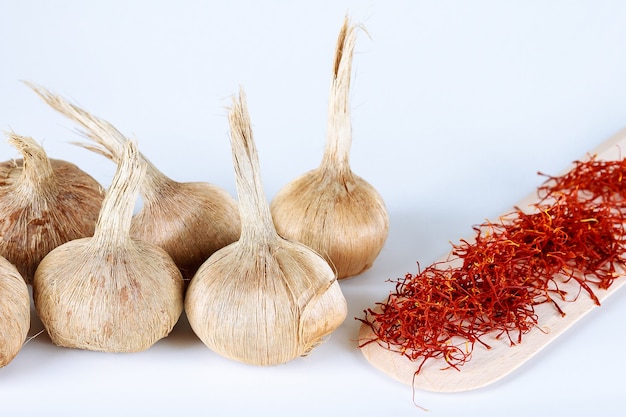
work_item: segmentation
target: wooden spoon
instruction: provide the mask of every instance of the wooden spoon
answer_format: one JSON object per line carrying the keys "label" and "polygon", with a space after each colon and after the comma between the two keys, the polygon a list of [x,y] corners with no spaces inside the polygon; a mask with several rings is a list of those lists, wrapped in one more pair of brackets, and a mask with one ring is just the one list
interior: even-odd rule
{"label": "wooden spoon", "polygon": [[[426,362],[418,375],[415,375],[420,362],[414,362],[402,355],[387,349],[376,342],[367,343],[375,338],[369,325],[363,324],[360,329],[359,340],[362,352],[371,364],[383,372],[405,384],[411,385],[415,389],[438,392],[457,392],[473,390],[489,385],[508,375],[534,356],[597,306],[584,292],[575,302],[559,303],[566,315],[564,317],[557,313],[551,304],[547,303],[537,306],[535,310],[540,320],[541,329],[534,329],[528,333],[520,344],[511,347],[507,338],[485,340],[491,347],[490,351],[478,344],[474,347],[471,359],[457,370],[446,367],[445,362],[433,359]],[[597,160],[616,160],[622,157],[622,150],[626,153],[626,128],[594,149],[589,155],[597,155]],[[595,290],[596,295],[601,303],[618,290],[626,283],[626,278],[619,278],[606,290]],[[522,209],[538,201],[537,193],[533,193],[516,205]],[[580,287],[573,283],[559,286],[569,293],[576,294]],[[448,255],[441,260],[448,259]]]}

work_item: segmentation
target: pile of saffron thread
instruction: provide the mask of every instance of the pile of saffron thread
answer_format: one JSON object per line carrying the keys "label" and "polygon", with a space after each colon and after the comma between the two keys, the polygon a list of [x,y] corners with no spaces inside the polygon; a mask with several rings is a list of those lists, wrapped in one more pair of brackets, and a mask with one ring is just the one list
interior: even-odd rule
{"label": "pile of saffron thread", "polygon": [[[575,161],[573,169],[563,176],[553,177],[543,174],[547,179],[538,190],[538,202],[532,205],[531,214],[516,208],[497,222],[486,222],[474,227],[474,241],[462,240],[452,247],[451,257],[395,281],[395,290],[384,303],[377,303],[378,308],[364,310],[365,318],[356,318],[372,328],[374,338],[360,344],[376,343],[419,363],[416,375],[429,359],[444,359],[447,366],[457,369],[469,360],[476,342],[489,349],[485,336],[506,337],[511,345],[521,342],[524,335],[540,324],[534,306],[549,302],[561,316],[565,314],[559,304],[574,301],[584,292],[600,305],[593,288],[606,289],[623,274],[626,261],[626,237],[624,231],[626,208],[626,160],[604,161],[592,157],[586,161]],[[565,282],[575,282],[577,294],[569,294],[561,288]]]}

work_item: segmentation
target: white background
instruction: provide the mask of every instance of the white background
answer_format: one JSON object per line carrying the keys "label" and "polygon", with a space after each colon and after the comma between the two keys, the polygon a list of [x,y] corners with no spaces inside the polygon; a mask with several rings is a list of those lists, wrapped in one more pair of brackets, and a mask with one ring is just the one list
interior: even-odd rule
{"label": "white background", "polygon": [[[471,226],[503,213],[542,182],[535,172],[557,173],[626,125],[626,3],[618,0],[562,1],[154,1],[64,1],[0,0],[0,128],[31,136],[43,143],[50,156],[75,162],[107,187],[115,167],[110,161],[68,143],[80,139],[73,124],[51,110],[18,80],[32,80],[70,99],[137,139],[142,152],[166,174],[179,181],[201,180],[220,185],[235,195],[225,108],[240,85],[246,89],[268,200],[293,177],[318,166],[325,139],[327,98],[336,36],[345,14],[366,25],[371,38],[360,32],[355,56],[352,98],[354,137],[351,156],[352,170],[377,187],[390,211],[390,236],[373,269],[341,284],[350,307],[347,321],[311,355],[271,369],[252,367],[223,359],[203,346],[183,320],[170,336],[141,354],[107,354],[54,347],[44,333],[26,344],[14,361],[0,371],[0,413],[4,415],[119,415],[440,416],[617,415],[623,401],[626,294],[619,292],[518,371],[488,388],[460,394],[415,393],[415,402],[431,410],[426,415],[412,403],[412,390],[371,367],[356,346],[361,311],[386,297],[393,287],[388,281],[442,257],[459,238],[471,235]],[[0,161],[19,156],[4,141],[0,142]],[[34,318],[31,336],[43,327]]]}

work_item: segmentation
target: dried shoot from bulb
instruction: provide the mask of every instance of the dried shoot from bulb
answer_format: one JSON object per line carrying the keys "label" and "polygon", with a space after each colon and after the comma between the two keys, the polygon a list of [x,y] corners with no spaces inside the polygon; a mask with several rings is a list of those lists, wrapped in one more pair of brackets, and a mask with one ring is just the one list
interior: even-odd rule
{"label": "dried shoot from bulb", "polygon": [[9,262],[5,257],[0,256],[0,367],[6,366],[18,354],[26,339],[28,331],[30,327],[30,297],[27,285],[15,266]]}
{"label": "dried shoot from bulb", "polygon": [[74,240],[56,248],[43,259],[36,271],[33,286],[33,294],[36,309],[53,342],[59,346],[111,352],[134,352],[147,349],[160,339],[168,335],[182,313],[183,303],[183,280],[180,272],[171,258],[164,250],[153,244],[129,237],[132,214],[139,187],[145,173],[145,167],[133,142],[128,142],[104,201],[93,237]]}
{"label": "dried shoot from bulb", "polygon": [[261,183],[257,155],[244,96],[242,91],[229,113],[233,157],[242,223],[241,238],[236,242],[216,252],[200,268],[190,283],[185,300],[185,309],[192,329],[207,346],[219,354],[238,361],[255,365],[271,365],[283,363],[306,354],[342,323],[347,315],[347,304],[332,270],[323,258],[302,244],[283,239],[276,233]]}
{"label": "dried shoot from bulb", "polygon": [[[143,200],[143,207],[134,217],[131,228],[131,236],[156,244],[166,250],[177,264],[186,279],[190,279],[200,265],[215,251],[237,240],[240,232],[240,224],[237,202],[227,191],[215,185],[204,182],[175,182],[160,171],[142,155],[141,157],[147,165],[147,172],[140,190]],[[82,109],[40,87],[27,84],[51,107],[80,125],[85,129],[84,135],[98,145],[80,144],[88,149],[103,154],[118,163],[128,139],[111,124],[90,114]]]}
{"label": "dried shoot from bulb", "polygon": [[72,163],[61,160],[48,158],[42,146],[29,137],[8,133],[8,141],[22,154],[23,158],[0,163],[0,254],[15,265],[26,282],[31,285],[34,272],[40,261],[49,251],[68,241],[79,238],[92,236],[104,196],[104,191],[97,181]]}
{"label": "dried shoot from bulb", "polygon": [[347,17],[338,37],[330,95],[326,147],[320,167],[305,174],[288,184],[278,192],[271,204],[271,211],[276,228],[281,236],[302,242],[324,256],[336,270],[339,279],[357,275],[370,268],[379,254],[387,238],[389,223],[387,210],[382,198],[372,185],[352,172],[349,165],[349,157],[352,135],[349,102],[350,79],[357,27],[349,25]]}

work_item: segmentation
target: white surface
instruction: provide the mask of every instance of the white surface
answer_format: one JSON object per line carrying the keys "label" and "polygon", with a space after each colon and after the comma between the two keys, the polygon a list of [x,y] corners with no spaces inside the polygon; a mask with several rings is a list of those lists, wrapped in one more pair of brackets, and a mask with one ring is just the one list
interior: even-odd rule
{"label": "white surface", "polygon": [[[26,78],[73,100],[136,139],[145,155],[175,180],[207,180],[235,193],[224,108],[240,85],[246,88],[268,199],[290,179],[318,165],[325,140],[327,95],[335,40],[345,12],[366,25],[372,39],[360,34],[354,63],[352,168],[377,188],[387,202],[391,219],[389,240],[372,270],[341,284],[349,304],[348,320],[308,357],[272,368],[255,368],[223,359],[206,348],[182,322],[169,337],[143,353],[118,355],[57,348],[43,334],[28,343],[10,365],[0,370],[0,409],[3,416],[24,415],[215,415],[421,415],[408,388],[370,366],[355,345],[359,324],[354,318],[394,289],[387,281],[416,270],[416,262],[431,263],[449,250],[449,242],[471,234],[471,225],[503,212],[542,182],[536,171],[555,173],[626,125],[626,3],[617,0],[500,2],[492,1],[243,2],[159,1],[104,2],[0,0],[0,129],[11,129],[43,142],[50,156],[71,160],[108,186],[115,166],[103,158],[67,143],[78,139],[74,125],[49,109],[18,80]],[[415,393],[415,401],[430,410],[429,416],[550,415],[619,415],[623,390],[626,296],[622,290],[515,373],[488,388],[460,394]],[[17,156],[4,140],[0,145],[0,160]],[[42,328],[34,319],[31,335]]]}

